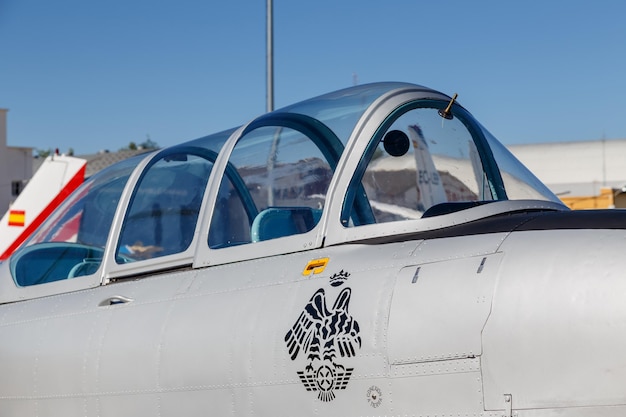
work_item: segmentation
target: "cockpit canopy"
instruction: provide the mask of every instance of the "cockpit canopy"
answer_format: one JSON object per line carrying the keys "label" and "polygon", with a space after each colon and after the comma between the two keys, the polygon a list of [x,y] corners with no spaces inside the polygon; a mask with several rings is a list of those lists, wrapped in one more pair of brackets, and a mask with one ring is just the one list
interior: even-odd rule
{"label": "cockpit canopy", "polygon": [[[241,127],[199,139],[119,163],[88,179],[31,237],[10,259],[10,269],[16,286],[24,287],[93,275],[98,283],[170,268],[205,266],[347,243],[371,237],[431,229],[459,223],[458,212],[473,210],[474,215],[464,215],[464,221],[530,206],[559,209],[559,201],[462,107],[441,93],[415,85],[399,83],[380,83],[354,87],[314,98],[262,116]],[[512,205],[489,205],[496,208],[481,211],[481,207],[494,202],[518,202]]]}

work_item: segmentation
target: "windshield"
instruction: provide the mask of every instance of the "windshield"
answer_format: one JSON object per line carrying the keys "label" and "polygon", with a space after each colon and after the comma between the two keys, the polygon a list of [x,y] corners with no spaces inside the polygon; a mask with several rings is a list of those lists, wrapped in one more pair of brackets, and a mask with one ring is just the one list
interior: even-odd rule
{"label": "windshield", "polygon": [[425,99],[405,104],[394,110],[381,125],[371,141],[356,171],[344,201],[341,222],[346,227],[407,220],[414,220],[441,215],[499,200],[546,200],[559,203],[557,198],[468,113],[461,106],[452,106],[453,114],[446,118],[441,115],[448,103],[444,101]]}
{"label": "windshield", "polygon": [[499,168],[508,199],[513,200],[532,199],[553,201],[562,204],[559,198],[557,197],[518,160],[511,153],[507,148],[503,145],[489,132],[482,126],[480,126],[485,137],[489,145]]}

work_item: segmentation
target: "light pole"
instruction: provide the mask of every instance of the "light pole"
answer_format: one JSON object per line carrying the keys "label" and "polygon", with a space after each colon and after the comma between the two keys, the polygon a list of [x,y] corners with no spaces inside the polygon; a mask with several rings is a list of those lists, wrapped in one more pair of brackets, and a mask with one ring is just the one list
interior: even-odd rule
{"label": "light pole", "polygon": [[273,0],[266,0],[266,78],[266,97],[267,101],[266,106],[266,111],[270,112],[274,110],[274,88],[273,59]]}

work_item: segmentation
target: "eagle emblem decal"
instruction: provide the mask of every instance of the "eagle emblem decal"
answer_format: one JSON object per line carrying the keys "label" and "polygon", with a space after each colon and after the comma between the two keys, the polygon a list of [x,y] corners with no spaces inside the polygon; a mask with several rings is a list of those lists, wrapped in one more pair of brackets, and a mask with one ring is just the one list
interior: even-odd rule
{"label": "eagle emblem decal", "polygon": [[[335,397],[334,391],[345,389],[353,372],[353,368],[347,368],[337,362],[338,357],[354,357],[361,344],[358,322],[350,315],[348,310],[351,293],[351,289],[346,287],[341,290],[330,310],[327,306],[326,293],[323,288],[318,289],[307,304],[295,323],[285,336],[285,341],[292,360],[296,359],[301,351],[309,361],[304,370],[296,372],[307,391],[317,391],[319,400],[326,402],[332,401]],[[331,285],[336,286],[341,285],[350,274],[341,271],[331,277]]]}

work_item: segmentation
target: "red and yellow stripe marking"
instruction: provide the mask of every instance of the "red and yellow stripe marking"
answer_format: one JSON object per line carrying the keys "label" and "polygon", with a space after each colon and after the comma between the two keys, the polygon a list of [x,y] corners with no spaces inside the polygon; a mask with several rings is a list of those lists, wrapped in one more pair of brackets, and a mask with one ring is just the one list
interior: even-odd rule
{"label": "red and yellow stripe marking", "polygon": [[10,210],[9,212],[8,223],[9,226],[13,226],[24,227],[25,223],[25,211],[23,210]]}

